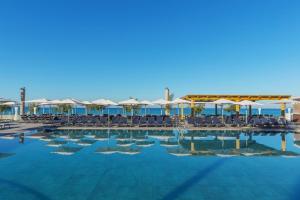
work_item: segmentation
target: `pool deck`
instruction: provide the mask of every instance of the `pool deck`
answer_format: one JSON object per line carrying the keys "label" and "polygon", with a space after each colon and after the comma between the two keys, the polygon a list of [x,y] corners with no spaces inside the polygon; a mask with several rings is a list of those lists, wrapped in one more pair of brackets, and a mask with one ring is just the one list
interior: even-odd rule
{"label": "pool deck", "polygon": [[[285,129],[271,129],[263,128],[245,127],[187,127],[184,129],[189,130],[209,131],[248,131],[263,132],[261,131],[268,132],[298,132],[300,133],[300,129],[297,131],[293,128]],[[56,129],[61,130],[105,130],[109,129],[114,130],[157,130],[173,130],[177,128],[173,127],[108,127],[110,128],[104,127],[59,127]]]}
{"label": "pool deck", "polygon": [[40,123],[23,123],[13,122],[15,123],[10,123],[11,128],[5,129],[1,129],[0,132],[0,136],[6,135],[10,135],[14,134],[21,133],[28,131],[37,129],[45,127],[49,127],[49,125]]}
{"label": "pool deck", "polygon": [[[53,125],[38,123],[19,123],[15,122],[17,123],[11,123],[11,127],[10,129],[6,129],[0,130],[0,135],[9,135],[14,134],[21,133],[32,130],[47,127],[53,127],[59,130],[108,130],[106,129],[115,130],[125,130],[123,129],[130,130],[173,130],[177,128],[171,127],[108,127],[68,127],[64,126],[60,127]],[[280,128],[281,129],[275,128],[271,129],[269,128],[265,128],[245,127],[187,127],[184,129],[190,130],[211,131],[244,131],[265,132],[293,132],[300,133],[300,125],[294,125],[289,128],[284,129]]]}

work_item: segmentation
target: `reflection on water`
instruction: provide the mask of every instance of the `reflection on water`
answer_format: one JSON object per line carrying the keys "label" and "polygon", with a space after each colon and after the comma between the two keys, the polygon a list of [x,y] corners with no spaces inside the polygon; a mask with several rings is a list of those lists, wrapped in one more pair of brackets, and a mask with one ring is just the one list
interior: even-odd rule
{"label": "reflection on water", "polygon": [[4,158],[15,155],[12,153],[0,153],[0,159]]}
{"label": "reflection on water", "polygon": [[[181,131],[176,130],[172,131],[168,131],[122,130],[57,130],[50,132],[39,132],[27,135],[19,135],[19,142],[22,143],[27,139],[36,139],[47,142],[46,146],[54,148],[52,152],[63,155],[72,155],[81,150],[93,145],[99,141],[105,142],[105,145],[95,150],[96,153],[110,154],[115,153],[134,155],[142,152],[143,148],[150,148],[157,145],[165,148],[167,153],[177,156],[218,156],[222,157],[243,156],[280,156],[291,157],[300,156],[297,152],[287,149],[287,136],[293,133],[265,132],[252,132],[230,131]],[[293,140],[294,146],[299,148],[300,144],[300,134],[293,134]],[[278,146],[273,146],[275,142]]]}
{"label": "reflection on water", "polygon": [[9,137],[0,138],[0,166],[0,170],[6,173],[0,173],[0,199],[10,200],[21,199],[27,200],[40,199],[68,199],[72,200],[91,199],[187,199],[228,199],[235,200],[243,198],[244,200],[261,199],[297,199],[300,176],[299,168],[300,160],[298,156],[300,152],[299,144],[300,140],[300,135],[291,133],[223,131],[159,131],[103,130],[69,130],[63,131],[58,130],[51,132],[24,133],[23,144],[18,142],[23,138],[16,135]]}

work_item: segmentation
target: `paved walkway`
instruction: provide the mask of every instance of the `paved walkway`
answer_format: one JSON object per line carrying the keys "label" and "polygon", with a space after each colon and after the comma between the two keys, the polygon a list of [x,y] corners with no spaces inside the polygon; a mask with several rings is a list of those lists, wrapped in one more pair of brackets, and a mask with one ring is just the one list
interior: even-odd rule
{"label": "paved walkway", "polygon": [[0,135],[7,135],[19,133],[24,132],[30,130],[36,129],[47,126],[45,124],[37,123],[16,123],[12,122],[14,123],[9,123],[11,124],[11,128],[9,129],[1,129],[0,131]]}
{"label": "paved walkway", "polygon": [[[300,133],[300,125],[295,125],[288,129],[267,129],[248,127],[190,127],[186,129],[188,130],[192,130],[213,131],[246,131],[256,131],[254,132],[260,131],[291,132],[295,132]],[[125,130],[123,129],[130,130],[173,130],[177,128],[171,127],[108,127],[57,127],[58,130],[104,130],[108,129],[115,130]],[[23,132],[27,131],[44,127],[48,127],[52,125],[47,124],[37,123],[11,123],[11,128],[9,129],[0,130],[0,136],[3,135],[9,135]]]}
{"label": "paved walkway", "polygon": [[[279,132],[295,132],[295,130],[293,129],[285,129],[279,128],[281,129],[276,128],[272,129],[248,127],[188,127],[187,130],[191,130],[210,131],[253,131],[257,132],[260,131]],[[173,130],[177,128],[172,127],[108,127],[110,128],[104,127],[59,127],[56,129],[63,130],[105,130],[109,129],[114,130],[159,130]],[[300,133],[300,128],[299,131]]]}

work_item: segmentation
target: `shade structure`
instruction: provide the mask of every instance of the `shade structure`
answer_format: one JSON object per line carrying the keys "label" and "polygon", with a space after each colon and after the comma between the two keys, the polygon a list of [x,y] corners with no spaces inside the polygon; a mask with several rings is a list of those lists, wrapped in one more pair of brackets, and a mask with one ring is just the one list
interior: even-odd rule
{"label": "shade structure", "polygon": [[13,101],[8,101],[10,102],[0,103],[0,105],[12,106],[15,106],[17,103]]}
{"label": "shade structure", "polygon": [[145,100],[141,101],[140,100],[140,105],[144,106],[144,111],[146,117],[147,114],[147,106],[149,106],[153,105],[153,103],[149,101]]}
{"label": "shade structure", "polygon": [[61,104],[65,104],[76,105],[84,105],[81,101],[74,99],[65,99],[61,101]]}
{"label": "shade structure", "polygon": [[93,104],[89,101],[82,101],[81,103],[86,106],[87,105],[91,105]]}
{"label": "shade structure", "polygon": [[82,101],[82,103],[85,107],[86,116],[87,114],[88,116],[88,107],[86,106],[93,105],[90,101]]}
{"label": "shade structure", "polygon": [[230,100],[224,99],[219,99],[210,103],[220,105],[231,104],[238,104],[235,102]]}
{"label": "shade structure", "polygon": [[262,106],[262,104],[255,102],[247,100],[245,100],[243,101],[235,103],[242,106]]}
{"label": "shade structure", "polygon": [[40,98],[42,99],[38,99],[26,101],[26,103],[32,103],[41,104],[45,104],[49,102],[49,100],[45,98]]}
{"label": "shade structure", "polygon": [[135,99],[131,99],[123,101],[122,101],[117,104],[122,105],[131,105],[132,106],[137,105],[141,105],[140,102]]}
{"label": "shade structure", "polygon": [[191,104],[191,101],[186,100],[179,98],[174,99],[176,100],[171,101],[171,104],[177,104],[175,105],[182,104]]}
{"label": "shade structure", "polygon": [[157,105],[161,105],[162,106],[171,104],[171,101],[168,101],[163,99],[159,99],[157,100],[152,102],[152,104]]}
{"label": "shade structure", "polygon": [[118,104],[108,99],[106,101],[108,106],[117,106]]}
{"label": "shade structure", "polygon": [[300,103],[292,99],[283,99],[285,100],[280,100],[275,102],[271,102],[271,104],[291,104]]}
{"label": "shade structure", "polygon": [[2,103],[0,101],[0,105],[2,105],[6,106],[11,107],[11,114],[13,114],[13,107],[17,105],[17,102],[13,101],[10,101]]}
{"label": "shade structure", "polygon": [[140,102],[135,99],[127,99],[129,100],[122,101],[118,103],[118,105],[125,106],[131,106],[131,114],[133,117],[133,106],[136,106],[141,105]]}
{"label": "shade structure", "polygon": [[[93,101],[90,103],[97,105],[105,107],[113,106],[117,106],[118,104],[110,100],[106,99],[98,99]],[[109,114],[109,108],[108,110],[108,116]]]}
{"label": "shade structure", "polygon": [[226,105],[231,105],[229,104],[234,105],[236,105],[236,102],[230,100],[224,99],[219,99],[210,103],[217,105],[221,105],[221,110],[222,122],[224,122],[224,111],[223,106]]}
{"label": "shade structure", "polygon": [[95,100],[91,102],[93,104],[103,106],[109,106],[109,105],[106,99],[97,99],[99,100]]}
{"label": "shade structure", "polygon": [[162,99],[158,99],[158,100],[151,102],[155,105],[160,105],[161,109],[161,116],[163,113],[162,107],[168,105],[172,104],[171,103],[171,101],[169,101]]}
{"label": "shade structure", "polygon": [[58,105],[63,104],[63,101],[56,99],[57,100],[53,100],[43,103],[39,104],[41,105]]}
{"label": "shade structure", "polygon": [[[178,106],[177,110],[178,112],[178,116],[180,114],[180,110],[179,105],[187,104],[191,104],[191,102],[190,101],[179,98],[174,99],[176,100],[171,101],[171,104],[173,104]],[[183,118],[183,106],[182,109],[182,115],[181,115]]]}
{"label": "shade structure", "polygon": [[[240,102],[235,103],[241,106],[246,106],[246,107],[250,106],[248,107],[253,106],[261,106],[262,104],[255,102],[247,100],[244,100]],[[246,116],[245,120],[247,124],[248,122],[248,109],[246,109]]]}
{"label": "shade structure", "polygon": [[141,101],[140,100],[140,105],[144,105],[148,106],[153,105],[153,103],[149,101],[145,100]]}

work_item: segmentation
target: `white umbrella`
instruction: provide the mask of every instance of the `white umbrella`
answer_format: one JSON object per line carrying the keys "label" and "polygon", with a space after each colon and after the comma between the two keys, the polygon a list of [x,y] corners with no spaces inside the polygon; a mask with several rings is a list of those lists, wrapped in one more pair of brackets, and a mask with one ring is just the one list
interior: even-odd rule
{"label": "white umbrella", "polygon": [[176,100],[171,101],[171,104],[174,104],[178,106],[178,116],[179,114],[179,109],[180,111],[179,106],[181,104],[191,104],[191,101],[186,100],[179,98],[174,99]]}
{"label": "white umbrella", "polygon": [[223,119],[224,113],[224,111],[223,106],[228,104],[232,104],[234,105],[237,103],[235,102],[230,100],[224,99],[219,99],[210,103],[217,105],[221,105],[221,109],[222,113],[221,112],[222,118],[223,123],[224,121],[224,117]]}
{"label": "white umbrella", "polygon": [[40,105],[56,105],[63,104],[63,101],[61,100],[56,99],[58,100],[51,100],[47,102],[43,103],[40,103]]}
{"label": "white umbrella", "polygon": [[45,98],[41,98],[43,99],[39,99],[24,101],[27,103],[34,103],[38,104],[47,103],[49,102],[49,100]]}
{"label": "white umbrella", "polygon": [[135,99],[130,99],[128,100],[122,101],[117,104],[121,105],[140,105],[140,102]]}
{"label": "white umbrella", "polygon": [[82,101],[82,104],[85,105],[91,105],[93,104],[89,101]]}
{"label": "white umbrella", "polygon": [[[117,106],[118,104],[110,100],[106,99],[99,99],[94,101],[93,101],[90,103],[97,105],[103,106],[104,107],[113,106]],[[109,114],[109,108],[108,110],[108,116]]]}
{"label": "white umbrella", "polygon": [[262,104],[255,102],[247,100],[244,100],[240,102],[235,103],[242,106],[262,106]]}
{"label": "white umbrella", "polygon": [[171,101],[171,104],[191,104],[191,101],[186,100],[179,98],[174,99],[176,100]]}
{"label": "white umbrella", "polygon": [[147,106],[150,106],[154,104],[149,101],[145,100],[144,101],[140,101],[140,105],[146,106],[145,107],[145,117],[147,114]]}
{"label": "white umbrella", "polygon": [[224,105],[227,104],[236,104],[236,102],[230,100],[224,99],[219,99],[210,103],[215,104]]}
{"label": "white umbrella", "polygon": [[141,105],[140,102],[135,99],[131,99],[123,101],[122,101],[118,103],[119,105],[124,106],[131,106],[132,107],[131,110],[131,114],[133,117],[133,106]]}
{"label": "white umbrella", "polygon": [[1,105],[13,106],[17,104],[16,102],[11,102],[13,101],[9,102],[1,103]]}
{"label": "white umbrella", "polygon": [[65,99],[61,101],[61,104],[65,104],[76,105],[82,105],[84,104],[80,101],[75,99]]}
{"label": "white umbrella", "polygon": [[[44,105],[50,105],[47,103],[51,102],[49,100],[45,98],[40,98],[42,99],[37,99],[25,101],[27,103],[37,104],[43,106],[43,113],[44,115],[45,111]],[[34,107],[34,114],[36,114],[36,107]]]}
{"label": "white umbrella", "polygon": [[85,107],[86,111],[86,116],[88,114],[88,110],[87,106],[90,105],[92,105],[92,103],[88,101],[82,101],[82,103]]}
{"label": "white umbrella", "polygon": [[96,100],[91,102],[91,103],[96,105],[107,106],[108,106],[108,103],[106,99],[100,99]]}
{"label": "white umbrella", "polygon": [[106,101],[109,106],[117,106],[118,104],[110,100],[106,100]]}
{"label": "white umbrella", "polygon": [[171,104],[171,101],[169,101],[162,99],[158,99],[158,100],[151,102],[156,105],[160,105],[161,107],[161,115],[163,114],[162,111],[163,113],[162,108],[162,107],[167,105]]}
{"label": "white umbrella", "polygon": [[242,106],[246,106],[246,119],[246,123],[248,123],[248,108],[247,107],[250,106],[261,106],[262,104],[255,102],[247,100],[244,100],[240,102],[235,103]]}
{"label": "white umbrella", "polygon": [[269,102],[272,104],[291,104],[300,103],[292,99],[285,99],[283,100],[279,100],[275,102]]}
{"label": "white umbrella", "polygon": [[61,101],[61,104],[65,104],[70,105],[72,106],[72,110],[73,112],[73,107],[74,105],[75,107],[75,115],[76,113],[76,109],[77,107],[75,106],[79,105],[84,105],[82,102],[76,99],[65,99]]}
{"label": "white umbrella", "polygon": [[17,103],[14,101],[8,101],[10,102],[1,103],[0,105],[5,105],[11,107],[11,114],[13,114],[13,105],[14,107]]}

